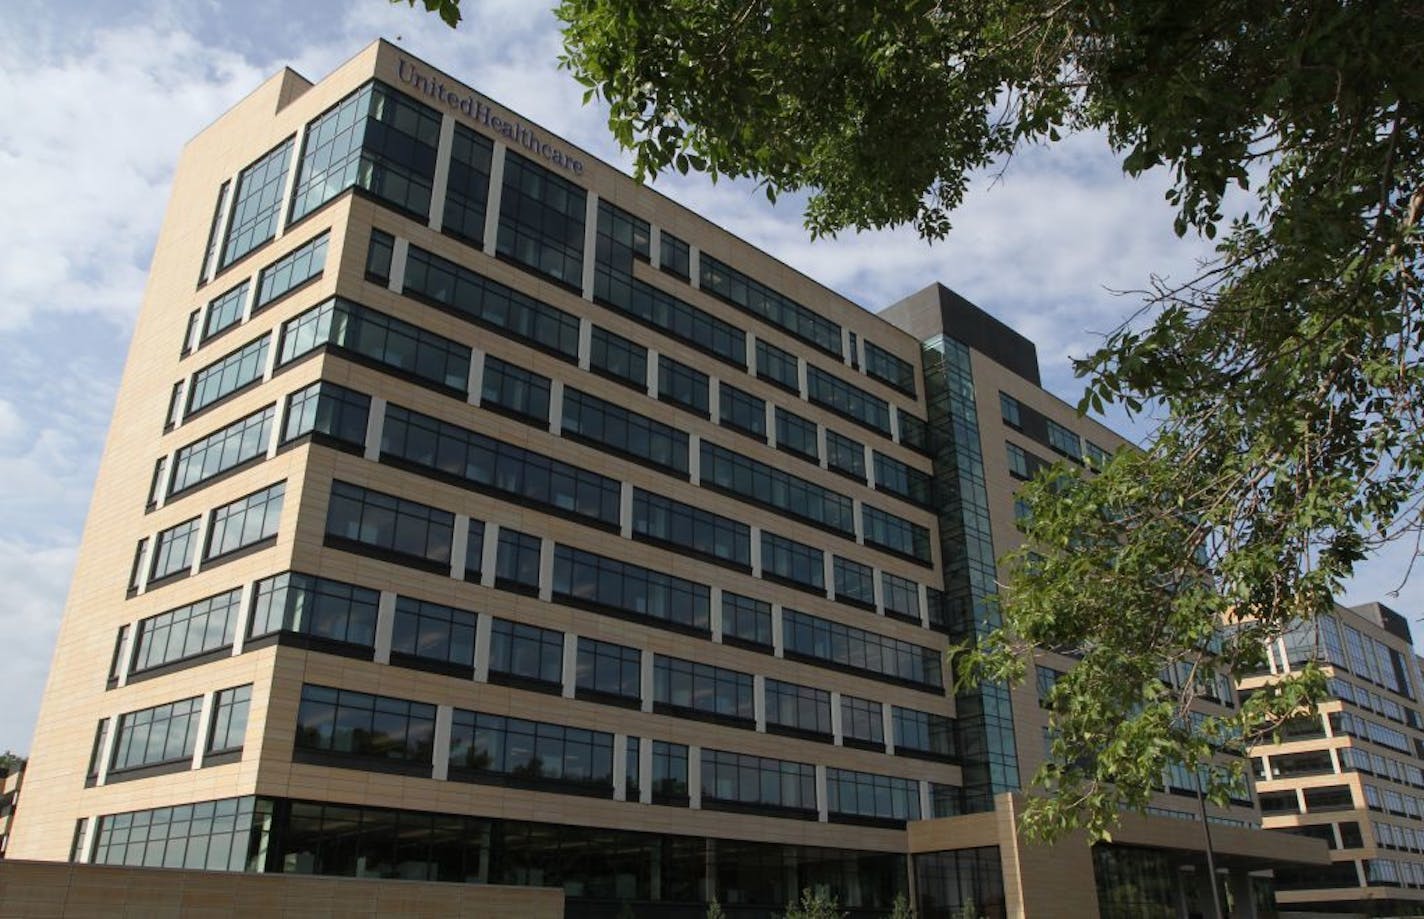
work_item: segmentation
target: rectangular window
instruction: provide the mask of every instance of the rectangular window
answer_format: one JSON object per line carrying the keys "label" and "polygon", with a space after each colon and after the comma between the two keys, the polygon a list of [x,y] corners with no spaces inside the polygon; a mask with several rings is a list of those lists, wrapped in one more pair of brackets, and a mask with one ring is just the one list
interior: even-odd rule
{"label": "rectangular window", "polygon": [[572,363],[578,359],[579,321],[576,316],[485,277],[471,270],[412,245],[409,249],[403,285],[403,293],[446,310],[470,322],[499,331],[508,337],[554,354]]}
{"label": "rectangular window", "polygon": [[611,794],[613,737],[610,733],[456,709],[452,715],[450,766],[457,776],[477,781],[486,781],[529,787],[564,785],[584,788],[601,795]]}
{"label": "rectangular window", "polygon": [[1094,470],[1101,471],[1104,467],[1110,455],[1110,453],[1091,441],[1084,440],[1084,458],[1087,462]]}
{"label": "rectangular window", "polygon": [[203,328],[199,343],[201,345],[220,333],[240,323],[243,319],[249,288],[249,280],[244,279],[241,283],[211,300],[207,306],[203,323]]}
{"label": "rectangular window", "polygon": [[913,397],[916,395],[915,372],[913,364],[903,360],[866,339],[864,344],[865,354],[865,371],[867,375]]}
{"label": "rectangular window", "polygon": [[633,536],[647,541],[686,549],[699,555],[724,561],[750,570],[750,530],[747,525],[732,519],[640,489],[635,488],[633,494]]}
{"label": "rectangular window", "polygon": [[475,489],[611,527],[618,527],[621,484],[613,479],[391,404],[387,408],[381,444],[382,460],[389,459]]}
{"label": "rectangular window", "polygon": [[164,578],[189,571],[191,567],[197,542],[201,518],[193,518],[161,532],[156,535],[149,581],[149,585]]}
{"label": "rectangular window", "polygon": [[530,268],[576,290],[581,289],[586,198],[584,189],[523,157],[507,150],[504,159],[504,174],[496,250],[498,254]]}
{"label": "rectangular window", "polygon": [[701,789],[703,806],[729,805],[814,813],[817,808],[814,765],[703,748],[701,756]]}
{"label": "rectangular window", "polygon": [[481,405],[513,415],[520,418],[532,420],[544,425],[548,425],[551,382],[548,378],[504,361],[492,355],[487,355],[485,359],[482,386]]}
{"label": "rectangular window", "polygon": [[278,363],[284,365],[310,352],[328,346],[374,363],[397,374],[463,397],[467,392],[470,356],[468,347],[387,315],[340,298],[332,298],[283,324]]}
{"label": "rectangular window", "polygon": [[640,738],[631,736],[626,738],[625,765],[625,793],[623,798],[627,801],[634,802],[640,800]]}
{"label": "rectangular window", "polygon": [[747,726],[755,724],[754,681],[753,675],[701,663],[658,655],[654,659],[654,710],[666,714],[675,714],[692,717],[709,716],[714,719]]}
{"label": "rectangular window", "polygon": [[897,754],[909,752],[923,753],[933,758],[949,760],[955,759],[956,751],[953,719],[943,715],[892,706],[892,720],[894,727],[894,743]]}
{"label": "rectangular window", "polygon": [[1046,420],[1047,430],[1048,446],[1055,451],[1075,461],[1080,461],[1083,455],[1081,441],[1078,435],[1067,428],[1049,419]]}
{"label": "rectangular window", "polygon": [[828,428],[826,434],[828,468],[861,482],[866,482],[865,446],[861,443]]}
{"label": "rectangular window", "polygon": [[[596,267],[594,279],[594,300],[678,340],[740,368],[746,367],[745,333],[736,327],[634,276],[634,262],[648,258],[647,222],[600,200]],[[666,248],[668,235],[664,233],[663,239]]]}
{"label": "rectangular window", "polygon": [[886,615],[914,622],[921,622],[921,609],[918,583],[882,570],[881,574],[882,596]]}
{"label": "rectangular window", "polygon": [[202,706],[202,696],[198,696],[125,714],[119,718],[110,773],[192,759],[197,740],[198,724]]}
{"label": "rectangular window", "polygon": [[791,517],[818,525],[843,534],[854,534],[853,501],[848,497],[704,439],[701,443],[700,458],[700,475],[702,485],[770,508]]}
{"label": "rectangular window", "polygon": [[846,817],[901,822],[920,819],[919,782],[903,778],[841,769],[832,767],[827,770],[828,809],[831,814]]}
{"label": "rectangular window", "polygon": [[96,840],[92,862],[96,864],[161,867],[217,871],[257,871],[261,866],[248,853],[256,850],[256,838],[263,822],[270,820],[270,804],[248,796],[107,815],[99,818],[95,834]]}
{"label": "rectangular window", "polygon": [[687,243],[664,229],[660,234],[660,268],[684,280],[690,280],[690,249]]}
{"label": "rectangular window", "polygon": [[641,653],[638,649],[581,637],[577,647],[576,693],[578,698],[591,698],[595,700],[619,700],[636,703],[641,698]]}
{"label": "rectangular window", "polygon": [[574,388],[565,387],[562,426],[563,434],[600,445],[612,451],[682,475],[688,473],[688,435],[680,430]]}
{"label": "rectangular window", "polygon": [[1017,399],[1000,391],[1001,416],[1003,423],[1017,430],[1022,430],[1022,422],[1021,405]]}
{"label": "rectangular window", "polygon": [[111,660],[108,678],[109,685],[116,683],[120,675],[124,661],[125,643],[128,637],[129,631],[129,625],[121,625],[117,632],[115,644]]}
{"label": "rectangular window", "polygon": [[253,308],[255,312],[310,281],[319,277],[323,272],[329,237],[329,231],[324,233],[263,269],[259,275],[257,298]]}
{"label": "rectangular window", "polygon": [[792,393],[799,394],[800,388],[798,361],[795,355],[759,338],[756,343],[756,373],[758,378],[774,384]]}
{"label": "rectangular window", "polygon": [[838,556],[833,556],[834,589],[836,600],[869,609],[875,609],[874,586],[874,573],[872,567]]}
{"label": "rectangular window", "polygon": [[179,380],[171,389],[168,409],[165,418],[165,432],[178,424],[182,419],[184,404],[183,396],[185,391],[184,380]]}
{"label": "rectangular window", "polygon": [[221,184],[210,224],[210,228],[200,271],[199,285],[205,283],[209,278],[210,269],[214,267],[222,239],[223,219],[228,197],[231,190],[231,181],[227,180]]}
{"label": "rectangular window", "polygon": [[768,730],[778,733],[788,733],[820,739],[830,740],[832,734],[830,692],[820,689],[767,678],[765,682],[765,707]]}
{"label": "rectangular window", "polygon": [[824,554],[820,549],[762,530],[761,555],[763,576],[785,581],[823,593],[825,588]]}
{"label": "rectangular window", "polygon": [[158,499],[163,496],[166,483],[168,457],[162,456],[155,461],[155,466],[151,479],[146,508],[151,509],[156,507]]}
{"label": "rectangular window", "polygon": [[684,806],[688,803],[688,748],[684,745],[654,740],[652,747],[652,802],[662,804],[680,804]]}
{"label": "rectangular window", "polygon": [[298,714],[295,746],[297,750],[399,762],[424,766],[432,762],[436,706],[429,704],[353,691],[304,684]]}
{"label": "rectangular window", "polygon": [[724,381],[719,381],[719,420],[721,425],[751,436],[764,442],[766,438],[766,408],[763,400],[728,384]]}
{"label": "rectangular window", "polygon": [[497,618],[492,623],[490,653],[491,682],[516,682],[521,685],[533,684],[538,688],[557,690],[562,685],[563,633]]}
{"label": "rectangular window", "polygon": [[699,260],[701,289],[754,316],[764,319],[794,336],[838,358],[842,357],[842,336],[840,326],[702,251]]}
{"label": "rectangular window", "polygon": [[724,590],[722,594],[722,628],[724,640],[732,638],[732,643],[750,644],[764,649],[773,647],[771,606],[767,602],[743,596]]}
{"label": "rectangular window", "polygon": [[254,609],[250,637],[255,638],[274,633],[284,632],[369,648],[373,646],[379,599],[379,592],[351,584],[294,572],[288,572],[257,581],[254,591]]}
{"label": "rectangular window", "polygon": [[327,539],[335,539],[343,548],[366,547],[421,561],[434,571],[449,568],[454,515],[445,511],[336,480],[332,482],[326,529]]}
{"label": "rectangular window", "polygon": [[234,589],[143,619],[138,623],[131,671],[138,673],[231,647],[241,615],[241,589]]}
{"label": "rectangular window", "polygon": [[365,274],[366,279],[384,286],[389,285],[392,262],[394,257],[394,237],[390,234],[373,228],[369,241]]}
{"label": "rectangular window", "polygon": [[207,753],[231,753],[242,749],[244,745],[251,696],[252,684],[219,691],[215,697],[212,715],[212,723],[206,749]]}
{"label": "rectangular window", "polygon": [[502,589],[531,594],[538,593],[542,541],[540,537],[520,532],[507,527],[500,527],[497,550],[496,585]]}
{"label": "rectangular window", "polygon": [[481,520],[469,519],[468,524],[464,580],[474,583],[479,583],[481,579],[483,560],[483,547],[485,535],[485,525]]}
{"label": "rectangular window", "polygon": [[266,334],[201,369],[195,374],[188,395],[185,416],[191,415],[215,403],[219,400],[261,380],[266,370],[267,354],[271,339],[271,334]]}
{"label": "rectangular window", "polygon": [[865,543],[903,555],[928,565],[932,560],[929,529],[868,504],[862,507],[862,522]]}
{"label": "rectangular window", "polygon": [[844,694],[841,697],[842,731],[844,740],[850,745],[862,745],[877,749],[884,749],[884,723],[881,703]]}
{"label": "rectangular window", "polygon": [[104,753],[112,723],[111,718],[102,718],[97,725],[86,777],[90,784],[96,781],[100,771]]}
{"label": "rectangular window", "polygon": [[219,271],[275,236],[294,138],[289,138],[276,148],[239,173]]}
{"label": "rectangular window", "polygon": [[424,221],[429,213],[441,121],[440,113],[375,80],[361,87],[308,124],[292,205],[292,220],[297,221],[350,187],[358,187],[370,195]]}
{"label": "rectangular window", "polygon": [[132,592],[138,590],[142,574],[145,553],[149,540],[147,536],[137,542],[129,579],[128,590]]}
{"label": "rectangular window", "polygon": [[819,462],[819,437],[816,423],[778,406],[775,410],[776,430],[776,443],[778,448],[790,452],[814,462]]}
{"label": "rectangular window", "polygon": [[808,367],[808,400],[887,436],[891,433],[889,415],[889,403],[813,365]]}
{"label": "rectangular window", "polygon": [[326,381],[319,381],[290,394],[287,398],[282,443],[288,443],[300,437],[310,434],[315,438],[353,447],[363,447],[365,439],[370,409],[370,397],[366,395]]}
{"label": "rectangular window", "polygon": [[285,480],[213,511],[204,560],[211,560],[256,544],[276,536],[281,514],[285,489]]}
{"label": "rectangular window", "polygon": [[706,374],[664,355],[659,355],[658,394],[661,401],[681,406],[705,417],[709,415],[709,379]]}
{"label": "rectangular window", "polygon": [[449,166],[442,228],[443,232],[476,245],[482,245],[488,198],[493,146],[492,141],[457,121],[455,125]]}
{"label": "rectangular window", "polygon": [[251,461],[266,456],[276,407],[268,406],[178,450],[175,455],[169,496],[177,495],[202,483]]}
{"label": "rectangular window", "polygon": [[873,455],[876,489],[924,506],[930,506],[932,502],[932,480],[931,476],[879,451],[875,451]]}
{"label": "rectangular window", "polygon": [[927,422],[897,407],[896,412],[899,424],[900,443],[927,455],[931,455],[929,439],[929,431]]}
{"label": "rectangular window", "polygon": [[629,385],[641,392],[646,390],[647,376],[647,348],[594,324],[591,335],[590,370]]}
{"label": "rectangular window", "polygon": [[202,309],[196,309],[190,312],[188,321],[183,337],[180,356],[187,356],[198,344],[197,338],[199,331],[202,313]]}
{"label": "rectangular window", "polygon": [[783,609],[783,630],[786,656],[790,658],[824,662],[854,672],[865,673],[894,682],[942,689],[941,654],[936,650],[845,625],[790,609]]}
{"label": "rectangular window", "polygon": [[710,590],[708,586],[562,545],[555,547],[553,595],[557,600],[643,620],[663,622],[679,628],[706,634],[710,629]]}
{"label": "rectangular window", "polygon": [[477,613],[405,596],[396,597],[391,650],[393,663],[399,656],[450,665],[473,670],[476,635]]}
{"label": "rectangular window", "polygon": [[1006,442],[1007,463],[1010,474],[1017,479],[1026,480],[1031,477],[1026,452],[1019,446],[1010,442]]}

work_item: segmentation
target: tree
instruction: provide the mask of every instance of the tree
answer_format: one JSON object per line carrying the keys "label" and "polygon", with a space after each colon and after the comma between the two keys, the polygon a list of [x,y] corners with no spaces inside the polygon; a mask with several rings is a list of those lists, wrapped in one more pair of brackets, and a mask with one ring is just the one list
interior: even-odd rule
{"label": "tree", "polygon": [[783,915],[783,919],[845,919],[847,914],[841,911],[835,897],[822,888],[813,889],[808,887],[802,891],[800,901],[788,904],[786,911]]}
{"label": "tree", "polygon": [[[1184,285],[1147,280],[1142,308],[1076,366],[1088,382],[1083,411],[1118,403],[1157,422],[1141,453],[1122,452],[1094,471],[1055,469],[1027,488],[1026,551],[1006,565],[1002,631],[987,635],[955,660],[959,679],[1022,679],[1027,646],[1039,644],[1071,650],[1082,660],[1052,691],[1053,753],[1034,783],[1049,790],[1026,809],[1026,828],[1049,838],[1076,826],[1106,836],[1121,806],[1141,807],[1167,768],[1207,769],[1210,796],[1223,800],[1236,776],[1211,764],[1309,699],[1316,677],[1252,699],[1236,713],[1193,724],[1187,711],[1214,676],[1255,666],[1263,641],[1324,610],[1357,563],[1382,544],[1424,536],[1420,278],[1424,169],[1424,7],[1407,0],[1211,0],[1199,5],[1163,0],[985,0],[964,3],[795,0],[561,0],[566,68],[610,108],[610,127],[646,178],[668,169],[755,179],[770,197],[803,190],[811,235],[910,223],[927,239],[943,238],[973,176],[1010,165],[1014,151],[1083,131],[1100,133],[1131,176],[1159,166],[1169,172],[1175,231],[1220,238],[1215,259]],[[1228,219],[1223,201],[1233,184],[1253,196],[1248,212]],[[1165,670],[1182,672],[1174,687],[1158,679]]]}
{"label": "tree", "polygon": [[25,763],[25,758],[7,749],[3,754],[0,754],[0,776],[7,775],[22,768]]}

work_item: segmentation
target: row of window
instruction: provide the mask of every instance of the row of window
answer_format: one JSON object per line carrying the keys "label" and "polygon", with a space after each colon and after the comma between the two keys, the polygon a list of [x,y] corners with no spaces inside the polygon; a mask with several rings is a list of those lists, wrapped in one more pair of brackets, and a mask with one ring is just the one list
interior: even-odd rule
{"label": "row of window", "polygon": [[[605,794],[612,794],[614,737],[606,732],[460,709],[452,711],[449,749],[445,752],[449,778]],[[442,751],[435,750],[436,705],[348,690],[304,684],[298,713],[295,743],[299,759],[304,751],[320,755],[322,763],[340,765],[344,759],[357,768],[371,760],[412,766],[424,771]],[[817,808],[815,767],[809,764],[704,748],[700,752],[702,806],[747,807],[815,815]],[[834,768],[827,770],[827,808],[832,815],[902,822],[921,816],[918,781]],[[688,798],[688,748],[684,745],[652,741],[651,801],[686,805]],[[638,800],[640,738],[629,738],[625,769],[630,800]]]}
{"label": "row of window", "polygon": [[[197,696],[122,714],[115,719],[103,718],[97,726],[88,772],[89,781],[96,781],[104,765],[108,775],[163,766],[186,764],[192,760],[198,743],[204,696]],[[219,691],[213,695],[208,731],[203,743],[206,754],[234,753],[243,747],[252,687],[248,684]],[[110,730],[114,732],[112,747],[108,748]],[[107,747],[108,763],[103,762]]]}
{"label": "row of window", "polygon": [[286,485],[284,480],[215,509],[207,515],[208,524],[204,536],[203,515],[197,516],[158,532],[153,538],[143,537],[137,544],[129,585],[129,590],[137,590],[144,581],[150,584],[191,571],[202,540],[202,561],[209,562],[276,537]]}

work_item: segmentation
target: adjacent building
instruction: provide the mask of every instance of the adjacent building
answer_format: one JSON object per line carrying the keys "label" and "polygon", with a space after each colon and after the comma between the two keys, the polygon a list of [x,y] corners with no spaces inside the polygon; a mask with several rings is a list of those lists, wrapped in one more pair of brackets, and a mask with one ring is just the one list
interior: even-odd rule
{"label": "adjacent building", "polygon": [[1242,693],[1249,693],[1312,662],[1321,666],[1327,676],[1328,696],[1314,711],[1299,715],[1283,727],[1277,741],[1251,750],[1266,829],[1323,840],[1331,851],[1329,869],[1289,870],[1277,873],[1278,897],[1282,907],[1332,912],[1353,911],[1368,915],[1414,915],[1424,910],[1424,713],[1419,666],[1407,620],[1383,604],[1373,603],[1351,608],[1337,607],[1334,613],[1297,626],[1269,647],[1263,671],[1240,680]]}
{"label": "adjacent building", "polygon": [[[700,915],[714,897],[732,914],[765,915],[808,887],[827,887],[856,915],[881,913],[907,892],[925,915],[1134,915],[1142,909],[1211,910],[1203,854],[1208,826],[1236,914],[1249,915],[1271,867],[1327,860],[1319,840],[1264,838],[1249,788],[1228,808],[1201,808],[1168,778],[1153,814],[1129,819],[1113,846],[1021,847],[1012,827],[1020,787],[1042,756],[1045,717],[1032,686],[954,694],[944,655],[950,641],[993,626],[994,559],[1017,544],[1014,488],[1044,462],[1091,459],[1124,441],[1041,389],[1033,344],[938,284],[874,315],[396,47],[377,41],[316,85],[289,70],[274,77],[186,145],[119,394],[36,733],[13,857],[92,863],[562,887],[570,915]],[[1072,666],[1045,651],[1043,670]]]}

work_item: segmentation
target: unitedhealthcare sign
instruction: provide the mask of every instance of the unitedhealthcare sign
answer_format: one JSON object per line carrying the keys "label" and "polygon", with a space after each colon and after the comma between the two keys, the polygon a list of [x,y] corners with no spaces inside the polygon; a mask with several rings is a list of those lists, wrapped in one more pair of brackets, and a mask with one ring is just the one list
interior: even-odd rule
{"label": "unitedhealthcare sign", "polygon": [[517,146],[542,159],[575,175],[583,175],[584,163],[542,138],[532,129],[517,120],[511,121],[501,117],[472,93],[459,94],[450,90],[439,78],[423,74],[414,64],[401,57],[398,66],[399,80],[423,95],[440,103],[452,110],[458,111],[506,139],[511,146]]}

